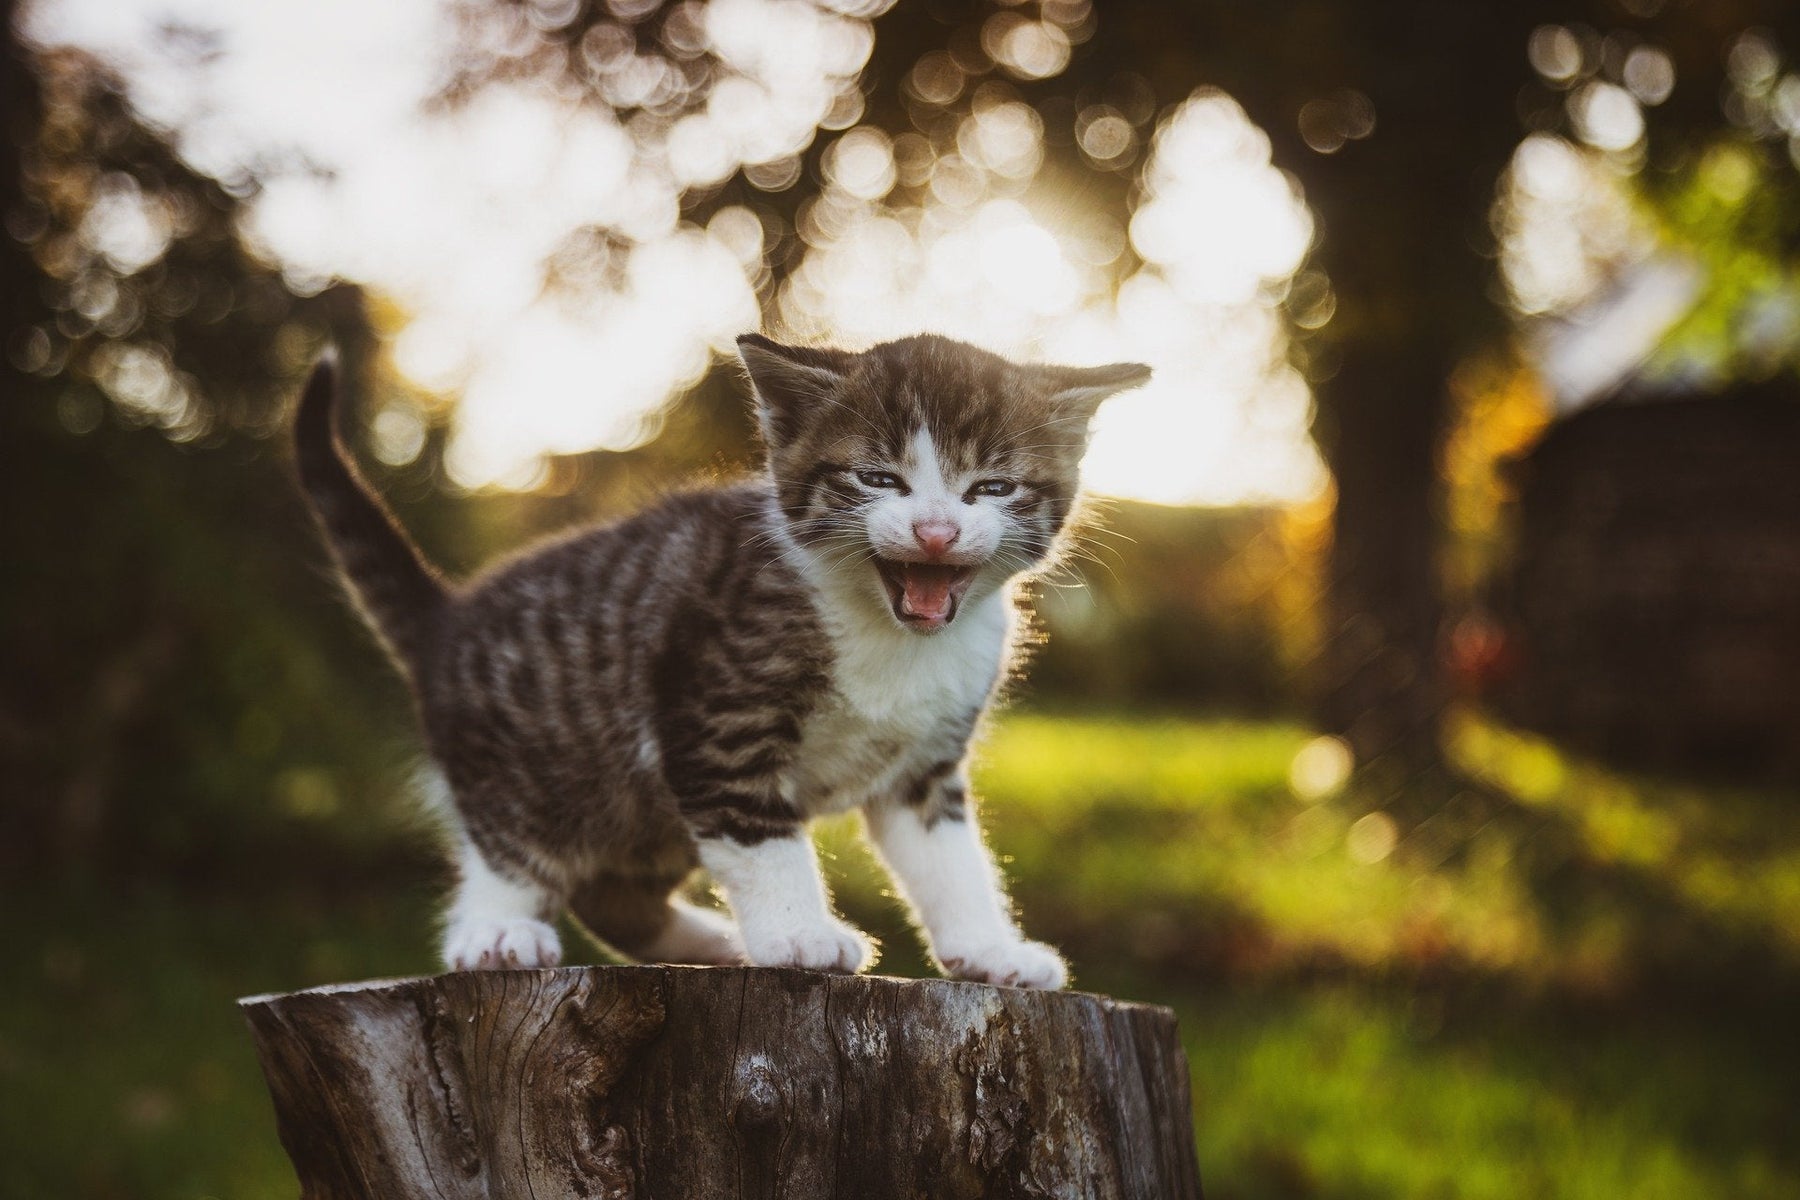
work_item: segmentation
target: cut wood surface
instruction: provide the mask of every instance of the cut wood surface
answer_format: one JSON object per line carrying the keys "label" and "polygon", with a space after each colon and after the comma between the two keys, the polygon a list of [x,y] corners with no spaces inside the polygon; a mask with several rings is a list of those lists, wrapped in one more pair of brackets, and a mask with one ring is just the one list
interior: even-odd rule
{"label": "cut wood surface", "polygon": [[789,969],[636,966],[469,973],[328,987],[243,1000],[275,1104],[279,1131],[307,1198],[367,1200],[584,1197],[637,1200],[730,1197],[854,1200],[984,1197],[1199,1197],[1186,1063],[1169,1010],[1077,993],[1045,993],[945,981],[835,976]]}

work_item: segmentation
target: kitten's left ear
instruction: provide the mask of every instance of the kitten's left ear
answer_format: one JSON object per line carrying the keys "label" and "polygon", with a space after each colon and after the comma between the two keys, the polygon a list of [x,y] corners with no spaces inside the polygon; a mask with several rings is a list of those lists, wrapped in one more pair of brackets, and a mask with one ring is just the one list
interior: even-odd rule
{"label": "kitten's left ear", "polygon": [[1140,363],[1115,363],[1096,367],[1044,367],[1051,388],[1050,403],[1074,415],[1091,418],[1101,402],[1116,393],[1138,387],[1148,382],[1152,374],[1151,367]]}
{"label": "kitten's left ear", "polygon": [[842,384],[853,356],[847,352],[823,348],[787,346],[757,334],[744,334],[737,339],[740,358],[749,375],[759,404],[759,413],[766,440],[776,446],[790,441],[804,424],[806,414],[832,395]]}

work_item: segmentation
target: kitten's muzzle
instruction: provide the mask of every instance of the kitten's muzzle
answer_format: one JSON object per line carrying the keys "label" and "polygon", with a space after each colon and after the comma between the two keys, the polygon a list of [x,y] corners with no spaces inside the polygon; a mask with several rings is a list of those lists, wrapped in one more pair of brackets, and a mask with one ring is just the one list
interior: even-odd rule
{"label": "kitten's muzzle", "polygon": [[962,532],[956,522],[939,519],[913,521],[912,530],[921,552],[927,561],[937,561],[947,556]]}
{"label": "kitten's muzzle", "polygon": [[946,626],[955,618],[960,602],[976,575],[977,567],[972,564],[945,562],[906,561],[878,556],[874,561],[896,619],[909,628],[921,632],[934,632]]}

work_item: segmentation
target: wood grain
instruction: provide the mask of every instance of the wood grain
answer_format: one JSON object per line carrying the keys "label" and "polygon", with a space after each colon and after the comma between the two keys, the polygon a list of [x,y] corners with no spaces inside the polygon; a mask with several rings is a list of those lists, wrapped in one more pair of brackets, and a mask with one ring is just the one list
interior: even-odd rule
{"label": "wood grain", "polygon": [[473,973],[337,986],[242,1001],[274,1100],[280,1134],[309,1200],[399,1200],[403,1198],[678,1200],[720,1197],[844,1200],[986,1197],[1199,1198],[1186,1064],[1169,1010],[1076,993],[1043,993],[954,982],[835,976],[795,970],[640,966]]}

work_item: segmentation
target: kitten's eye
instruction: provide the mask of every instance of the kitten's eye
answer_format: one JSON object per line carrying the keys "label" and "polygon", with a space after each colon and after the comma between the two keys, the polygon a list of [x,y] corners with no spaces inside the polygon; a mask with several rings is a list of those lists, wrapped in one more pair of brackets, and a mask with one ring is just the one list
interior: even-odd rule
{"label": "kitten's eye", "polygon": [[1012,494],[1017,490],[1017,485],[1014,481],[1002,479],[991,479],[977,482],[969,489],[968,498],[979,496],[1004,497]]}
{"label": "kitten's eye", "polygon": [[889,472],[868,470],[855,472],[857,479],[863,486],[873,489],[881,489],[898,490],[904,486],[899,477]]}

